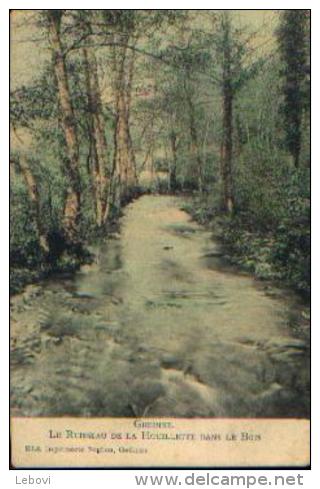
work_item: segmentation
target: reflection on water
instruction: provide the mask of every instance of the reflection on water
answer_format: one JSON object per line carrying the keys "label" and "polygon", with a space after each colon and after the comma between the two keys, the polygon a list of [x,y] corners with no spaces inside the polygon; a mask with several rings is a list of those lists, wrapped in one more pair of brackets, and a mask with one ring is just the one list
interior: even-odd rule
{"label": "reflection on water", "polygon": [[309,356],[307,342],[294,337],[288,321],[296,299],[285,294],[277,298],[269,296],[255,285],[254,279],[224,268],[222,252],[206,230],[190,220],[189,216],[178,208],[181,204],[178,198],[163,196],[144,196],[128,206],[122,219],[120,236],[109,240],[97,249],[95,263],[85,267],[73,277],[55,279],[38,286],[30,286],[23,295],[14,298],[12,308],[12,408],[14,414],[25,415],[136,416],[227,416],[248,417],[291,416],[300,417],[308,415]]}

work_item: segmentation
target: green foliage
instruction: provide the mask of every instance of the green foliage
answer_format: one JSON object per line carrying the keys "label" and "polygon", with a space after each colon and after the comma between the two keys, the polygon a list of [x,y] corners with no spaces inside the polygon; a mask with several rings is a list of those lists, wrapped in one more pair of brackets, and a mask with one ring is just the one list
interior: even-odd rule
{"label": "green foliage", "polygon": [[309,85],[307,76],[309,69],[307,65],[308,51],[308,37],[310,29],[310,15],[309,11],[300,9],[298,10],[285,10],[281,16],[281,22],[277,33],[278,37],[281,56],[283,63],[281,74],[283,78],[283,86],[284,102],[281,108],[282,112],[285,129],[285,140],[287,148],[292,155],[294,159],[296,166],[298,166],[301,147],[301,134],[302,114],[304,110],[308,109],[309,103]]}
{"label": "green foliage", "polygon": [[[58,20],[78,140],[81,205],[78,237],[84,248],[88,241],[103,237],[122,212],[111,203],[110,219],[105,227],[98,229],[95,220],[93,169],[94,163],[92,125],[82,51],[83,46],[95,50],[103,105],[102,112],[108,148],[107,174],[112,176],[117,116],[113,90],[117,74],[115,66],[119,49],[127,43],[128,53],[135,53],[131,105],[130,129],[138,173],[151,168],[160,174],[152,182],[132,188],[122,199],[122,206],[144,192],[184,192],[193,195],[193,201],[185,207],[200,223],[212,225],[228,248],[231,260],[263,279],[282,279],[304,293],[309,293],[310,258],[309,199],[310,124],[309,119],[309,55],[308,51],[309,13],[302,10],[290,10],[277,14],[279,27],[275,37],[270,31],[271,48],[257,48],[256,34],[242,27],[232,12],[169,10],[68,10],[40,11],[38,29],[46,36],[49,14]],[[58,103],[57,88],[52,61],[47,62],[29,85],[23,84],[11,93],[11,121],[14,128],[29,131],[33,143],[22,150],[27,154],[38,188],[41,217],[50,246],[48,257],[41,252],[26,185],[19,171],[11,183],[11,233],[10,254],[12,266],[12,290],[17,291],[27,280],[33,280],[53,271],[72,271],[90,257],[80,249],[70,249],[63,236],[63,213],[69,181],[66,169],[67,145],[60,125],[62,113]],[[232,133],[232,177],[234,189],[235,211],[230,217],[221,214],[222,181],[220,152],[224,134],[221,87],[226,78],[231,89],[233,108]],[[199,168],[202,164],[204,190],[199,194]],[[229,73],[225,72],[223,60],[226,55],[230,56]],[[299,168],[294,167],[291,156],[299,152]]]}
{"label": "green foliage", "polygon": [[221,215],[216,201],[212,198],[199,197],[185,206],[185,210],[190,213],[197,221],[203,224],[210,223],[216,236],[224,243],[230,262],[239,266],[243,269],[254,274],[261,279],[281,280],[305,296],[310,296],[310,200],[308,196],[309,180],[308,170],[301,170],[287,175],[286,186],[279,192],[279,183],[273,196],[275,200],[268,200],[270,196],[269,189],[266,194],[262,186],[257,187],[261,190],[250,194],[246,201],[242,202],[242,210],[231,216]]}
{"label": "green foliage", "polygon": [[28,195],[23,185],[17,185],[13,190],[11,187],[10,198],[10,205],[11,209],[10,216],[10,260],[14,265],[29,268],[35,267],[39,265],[41,261],[41,255],[34,221],[33,220],[30,206],[26,205],[28,201]]}
{"label": "green foliage", "polygon": [[32,121],[39,119],[48,120],[57,117],[58,111],[55,92],[56,90],[52,70],[47,67],[45,71],[39,79],[35,81],[32,86],[22,86],[10,93],[10,121],[13,126],[24,126],[29,127]]}
{"label": "green foliage", "polygon": [[272,251],[272,258],[274,262],[280,269],[286,279],[297,289],[307,294],[310,294],[310,277],[311,269],[310,250],[311,246],[310,225],[310,199],[300,194],[293,195],[292,191],[287,201],[287,207],[278,227],[275,233],[275,244]]}

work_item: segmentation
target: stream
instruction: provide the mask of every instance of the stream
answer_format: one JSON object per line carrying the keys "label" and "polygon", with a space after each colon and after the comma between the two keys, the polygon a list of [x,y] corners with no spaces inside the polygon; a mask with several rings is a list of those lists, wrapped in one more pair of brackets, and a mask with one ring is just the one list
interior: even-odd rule
{"label": "stream", "polygon": [[24,293],[13,297],[11,301],[11,409],[14,416],[109,416],[234,417],[307,417],[309,413],[309,342],[291,326],[292,316],[301,314],[298,298],[291,292],[278,289],[233,269],[226,264],[219,244],[212,239],[212,232],[192,221],[189,215],[181,209],[183,202],[182,197],[145,195],[127,206],[120,223],[120,232],[95,249],[95,262],[84,266],[76,274],[56,277],[27,287]]}

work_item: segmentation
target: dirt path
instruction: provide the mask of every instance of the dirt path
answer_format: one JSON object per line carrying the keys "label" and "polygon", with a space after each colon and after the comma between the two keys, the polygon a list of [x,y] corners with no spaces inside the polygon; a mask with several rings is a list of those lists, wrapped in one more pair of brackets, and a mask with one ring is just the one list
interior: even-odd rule
{"label": "dirt path", "polygon": [[178,198],[162,196],[144,196],[127,207],[121,226],[121,235],[100,247],[95,265],[84,267],[76,276],[50,281],[38,286],[30,286],[23,295],[15,297],[12,302],[12,411],[18,415],[172,416],[235,416],[239,417],[306,416],[309,410],[308,345],[301,339],[294,338],[288,322],[295,298],[286,294],[270,297],[251,278],[224,268],[219,246],[210,239],[210,233],[192,221],[188,215],[179,209],[182,203]]}

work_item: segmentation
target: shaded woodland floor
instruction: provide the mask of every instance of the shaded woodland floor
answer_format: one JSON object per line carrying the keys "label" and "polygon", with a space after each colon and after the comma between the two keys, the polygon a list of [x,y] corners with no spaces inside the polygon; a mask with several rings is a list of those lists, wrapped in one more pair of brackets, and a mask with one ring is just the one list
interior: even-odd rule
{"label": "shaded woodland floor", "polygon": [[291,323],[301,314],[300,299],[294,294],[257,281],[227,265],[219,244],[213,241],[209,231],[195,222],[182,209],[183,199],[178,197],[147,195],[135,201],[126,208],[120,224],[120,231],[94,251],[97,260],[91,265],[85,265],[74,275],[60,276],[36,285],[28,286],[24,293],[11,298],[11,346],[12,350],[11,405],[13,415],[36,416],[64,415],[87,416],[268,417],[305,417],[309,415],[309,347],[307,331],[295,330]]}

